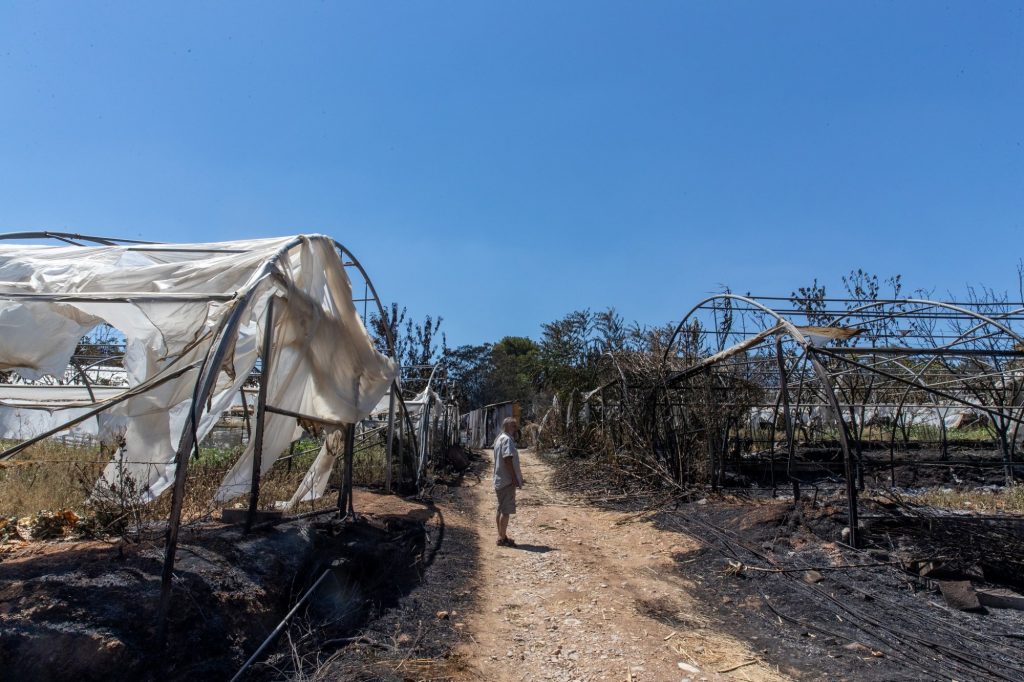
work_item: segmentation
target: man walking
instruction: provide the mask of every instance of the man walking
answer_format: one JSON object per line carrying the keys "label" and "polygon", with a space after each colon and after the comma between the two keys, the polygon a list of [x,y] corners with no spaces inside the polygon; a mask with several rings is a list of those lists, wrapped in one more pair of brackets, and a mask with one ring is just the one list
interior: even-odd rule
{"label": "man walking", "polygon": [[514,439],[519,426],[513,417],[505,418],[502,424],[502,432],[496,439],[493,445],[494,461],[493,482],[498,502],[496,519],[498,534],[497,546],[515,547],[514,541],[506,535],[510,516],[516,513],[516,490],[524,485],[518,454]]}

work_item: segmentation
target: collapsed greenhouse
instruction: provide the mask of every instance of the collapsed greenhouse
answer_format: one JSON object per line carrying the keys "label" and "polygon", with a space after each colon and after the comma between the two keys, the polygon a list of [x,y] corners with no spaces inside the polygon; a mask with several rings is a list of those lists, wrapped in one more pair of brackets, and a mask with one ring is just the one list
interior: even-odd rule
{"label": "collapsed greenhouse", "polygon": [[659,356],[635,352],[606,353],[601,359],[605,379],[593,390],[577,395],[564,420],[567,439],[599,435],[598,441],[626,466],[643,469],[643,475],[675,486],[772,490],[791,486],[796,500],[804,489],[819,492],[841,491],[847,501],[850,545],[858,542],[858,494],[868,486],[886,489],[908,487],[922,470],[938,470],[979,482],[1005,484],[1018,478],[1024,470],[1019,454],[1024,418],[1024,305],[1003,300],[956,302],[910,299],[875,300],[770,298],[721,294],[697,303],[678,323]]}
{"label": "collapsed greenhouse", "polygon": [[[0,438],[4,438],[0,462],[15,463],[17,456],[46,439],[59,438],[96,448],[106,460],[91,497],[129,494],[145,505],[170,495],[160,602],[161,623],[169,605],[178,532],[189,487],[189,465],[227,417],[241,423],[238,454],[214,490],[206,492],[198,516],[247,495],[246,528],[252,527],[258,508],[290,510],[323,497],[333,472],[341,479],[337,504],[326,508],[351,515],[355,453],[374,448],[374,476],[384,489],[422,483],[430,457],[455,442],[458,412],[449,392],[429,380],[413,393],[403,384],[392,338],[386,339],[388,353],[378,351],[364,324],[368,303],[384,318],[384,309],[366,272],[348,249],[327,236],[313,235],[200,244],[162,244],[58,233],[15,233],[0,236],[8,241],[0,255]],[[298,444],[314,457],[288,500],[260,497],[261,480],[285,459],[290,473]],[[89,336],[102,328],[109,337],[99,352],[89,352]],[[354,296],[349,272],[362,279],[362,297]],[[64,242],[60,246],[13,243],[43,239]]]}

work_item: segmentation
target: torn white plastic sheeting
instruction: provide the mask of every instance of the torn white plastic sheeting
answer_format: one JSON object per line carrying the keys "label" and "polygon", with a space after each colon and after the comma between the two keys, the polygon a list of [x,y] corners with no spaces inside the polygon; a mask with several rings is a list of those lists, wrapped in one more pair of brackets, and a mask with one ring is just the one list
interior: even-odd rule
{"label": "torn white plastic sheeting", "polygon": [[[124,388],[94,387],[91,394],[85,386],[3,384],[0,390],[0,439],[26,440],[50,431],[72,419],[86,414],[94,404],[93,397],[98,401],[110,399],[123,392]],[[99,438],[103,430],[97,417],[93,416],[70,428],[67,433],[74,436]]]}
{"label": "torn white plastic sheeting", "polygon": [[440,404],[441,400],[440,396],[428,387],[414,397],[404,401],[413,422],[414,426],[418,429],[420,425],[420,418],[428,404],[434,399],[435,404]]}
{"label": "torn white plastic sheeting", "polygon": [[[64,423],[70,418],[78,417],[88,412],[90,408],[72,408],[55,413],[46,410],[32,409],[13,406],[2,406],[0,410],[0,438],[23,440],[47,432]],[[94,416],[70,428],[67,433],[72,436],[97,438],[99,431],[97,420]]]}
{"label": "torn white plastic sheeting", "polygon": [[[304,268],[289,272],[289,305],[274,313],[275,324],[268,390],[268,404],[335,423],[354,423],[369,415],[393,379],[396,369],[391,361],[376,351],[359,318],[351,299],[350,283],[336,257],[337,268]],[[268,413],[260,471],[266,472],[295,436],[296,423],[294,419]],[[243,455],[228,474],[217,494],[217,500],[225,500],[247,491],[252,469],[252,461],[255,442],[251,441]]]}
{"label": "torn white plastic sheeting", "polygon": [[[255,364],[264,330],[266,305],[271,296],[279,297],[274,316],[274,348],[268,380],[270,404],[328,420],[354,422],[369,414],[395,375],[394,363],[374,349],[351,300],[351,286],[332,240],[318,235],[209,244],[79,247],[6,246],[0,257],[0,368],[14,370],[24,378],[63,375],[79,337],[104,321],[125,335],[126,351],[124,362],[130,388],[212,356],[215,342],[227,344],[228,351],[196,430],[201,440],[231,403]],[[105,414],[125,419],[124,445],[105,472],[104,479],[113,484],[123,472],[132,476],[151,501],[172,483],[177,445],[187,424],[199,371],[194,368],[109,408]],[[263,469],[267,470],[296,433],[295,419],[267,414]],[[217,493],[222,499],[240,492],[238,483],[251,477],[252,444]],[[245,305],[238,328],[227,338],[221,338],[225,322],[238,305]]]}
{"label": "torn white plastic sheeting", "polygon": [[309,502],[320,498],[326,489],[335,461],[343,449],[344,441],[344,429],[333,428],[327,433],[320,451],[291,499],[287,502],[278,505],[287,510],[300,502]]}
{"label": "torn white plastic sheeting", "polygon": [[103,401],[121,394],[127,389],[122,387],[100,386],[87,387],[83,385],[40,385],[18,384],[0,384],[0,405],[17,405],[22,407],[32,404],[37,404],[43,409],[49,409],[55,406],[64,405],[88,406],[97,401]]}

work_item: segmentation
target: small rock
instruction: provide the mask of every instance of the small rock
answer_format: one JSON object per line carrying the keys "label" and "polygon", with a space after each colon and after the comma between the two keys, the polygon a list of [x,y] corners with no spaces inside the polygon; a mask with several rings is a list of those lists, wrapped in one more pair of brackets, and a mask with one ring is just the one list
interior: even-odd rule
{"label": "small rock", "polygon": [[972,580],[976,580],[982,582],[986,580],[983,567],[977,564],[974,564],[964,569],[964,576]]}
{"label": "small rock", "polygon": [[437,611],[436,616],[438,619],[445,620],[449,618],[449,612],[447,611],[441,610],[443,611]]}
{"label": "small rock", "polygon": [[819,572],[815,570],[809,570],[804,573],[803,580],[807,583],[812,584],[816,584],[821,582],[824,580],[824,576]]}
{"label": "small rock", "polygon": [[946,602],[951,607],[963,611],[977,611],[982,610],[982,606],[976,593],[970,581],[939,581],[939,588]]}
{"label": "small rock", "polygon": [[678,662],[677,665],[679,669],[687,673],[696,674],[701,672],[700,668],[684,662]]}
{"label": "small rock", "polygon": [[981,605],[994,608],[1009,609],[1024,611],[1024,595],[1012,591],[1007,589],[991,588],[977,591],[977,596]]}

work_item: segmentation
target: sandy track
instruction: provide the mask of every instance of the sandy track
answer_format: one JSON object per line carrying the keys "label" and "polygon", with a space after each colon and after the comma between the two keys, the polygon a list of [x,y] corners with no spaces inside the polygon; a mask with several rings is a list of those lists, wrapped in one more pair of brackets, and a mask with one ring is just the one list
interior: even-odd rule
{"label": "sandy track", "polygon": [[511,522],[509,532],[519,545],[518,549],[497,547],[493,520],[495,499],[487,477],[470,491],[473,513],[467,515],[478,536],[480,556],[478,608],[466,619],[468,636],[458,653],[467,666],[466,678],[500,681],[551,680],[622,680],[640,682],[695,680],[787,680],[759,657],[757,648],[716,631],[696,609],[692,593],[698,588],[679,573],[672,555],[694,549],[698,541],[687,536],[658,530],[635,516],[572,503],[551,490],[549,483],[550,468],[529,451],[520,451],[527,485],[519,494],[519,512]]}

